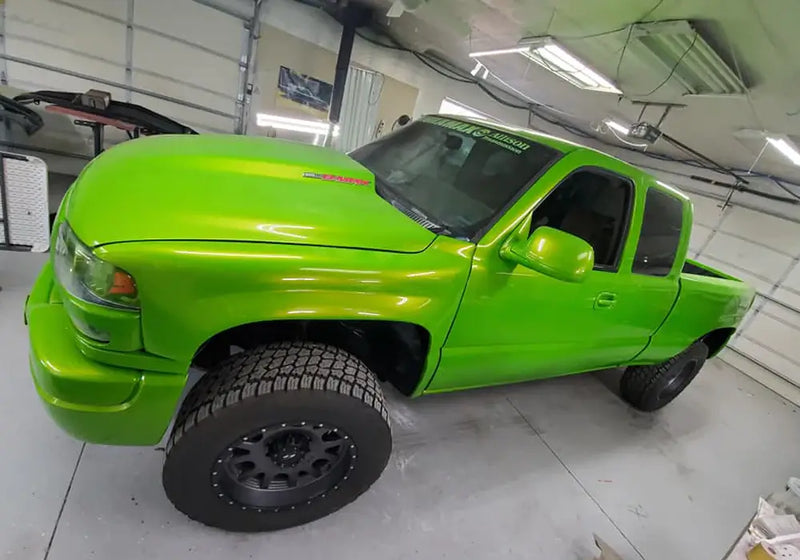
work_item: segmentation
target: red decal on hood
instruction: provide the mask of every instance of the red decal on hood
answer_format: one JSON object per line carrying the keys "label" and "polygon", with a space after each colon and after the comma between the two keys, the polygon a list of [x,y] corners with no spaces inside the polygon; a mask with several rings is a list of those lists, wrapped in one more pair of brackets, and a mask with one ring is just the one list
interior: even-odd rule
{"label": "red decal on hood", "polygon": [[311,172],[304,172],[302,177],[334,182],[358,185],[366,185],[370,184],[370,181],[361,179],[330,174],[323,174]]}

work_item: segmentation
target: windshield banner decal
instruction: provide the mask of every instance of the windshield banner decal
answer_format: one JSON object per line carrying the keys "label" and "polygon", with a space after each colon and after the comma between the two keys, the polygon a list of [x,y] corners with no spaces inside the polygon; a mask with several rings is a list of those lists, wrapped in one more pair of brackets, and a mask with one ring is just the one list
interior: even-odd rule
{"label": "windshield banner decal", "polygon": [[421,119],[423,122],[435,125],[493,143],[517,154],[521,154],[530,148],[531,144],[518,137],[502,132],[491,129],[479,124],[472,124],[442,117],[430,116],[426,116]]}

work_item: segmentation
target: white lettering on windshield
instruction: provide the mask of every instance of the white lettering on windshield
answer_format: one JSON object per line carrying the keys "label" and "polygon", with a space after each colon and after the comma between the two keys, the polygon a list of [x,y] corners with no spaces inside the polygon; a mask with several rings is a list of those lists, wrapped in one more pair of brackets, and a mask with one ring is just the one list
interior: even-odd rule
{"label": "white lettering on windshield", "polygon": [[441,117],[424,117],[421,121],[431,124],[490,142],[506,149],[516,154],[520,154],[530,149],[531,145],[518,137],[509,134],[483,127],[482,125],[476,125],[453,120]]}

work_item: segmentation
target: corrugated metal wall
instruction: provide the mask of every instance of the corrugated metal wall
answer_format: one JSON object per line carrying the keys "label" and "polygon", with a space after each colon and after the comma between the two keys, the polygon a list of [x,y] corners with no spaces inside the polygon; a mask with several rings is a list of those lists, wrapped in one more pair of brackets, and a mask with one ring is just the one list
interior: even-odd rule
{"label": "corrugated metal wall", "polygon": [[26,90],[47,89],[83,91],[93,87],[111,92],[114,99],[141,104],[202,130],[232,132],[234,128],[241,58],[247,34],[242,20],[190,0],[7,0],[3,6],[5,35],[4,56],[0,64],[7,85]]}
{"label": "corrugated metal wall", "polygon": [[699,260],[744,280],[756,288],[758,294],[756,301],[742,327],[721,356],[743,370],[794,401],[800,400],[800,353],[800,223],[737,206],[729,206],[723,210],[717,200],[696,195],[691,195],[695,208],[695,224],[689,252]]}
{"label": "corrugated metal wall", "polygon": [[368,142],[373,139],[377,122],[378,108],[384,79],[382,74],[365,70],[354,66],[350,66],[346,83],[342,108],[342,117],[340,125],[340,136],[337,143],[338,150],[348,152]]}

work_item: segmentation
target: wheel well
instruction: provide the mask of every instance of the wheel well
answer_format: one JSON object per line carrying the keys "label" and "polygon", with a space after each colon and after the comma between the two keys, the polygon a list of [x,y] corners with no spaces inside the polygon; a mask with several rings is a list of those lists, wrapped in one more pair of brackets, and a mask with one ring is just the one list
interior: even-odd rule
{"label": "wheel well", "polygon": [[217,334],[203,344],[194,357],[192,363],[196,367],[208,369],[236,352],[249,349],[260,345],[289,340],[298,340],[327,343],[346,350],[360,359],[383,381],[388,381],[404,394],[410,395],[416,387],[424,370],[430,344],[430,336],[427,330],[415,324],[391,321],[370,321],[304,320],[280,320],[252,323],[238,326]]}
{"label": "wheel well", "polygon": [[710,332],[700,339],[709,349],[709,358],[715,355],[720,351],[721,351],[735,331],[735,328],[721,328]]}

